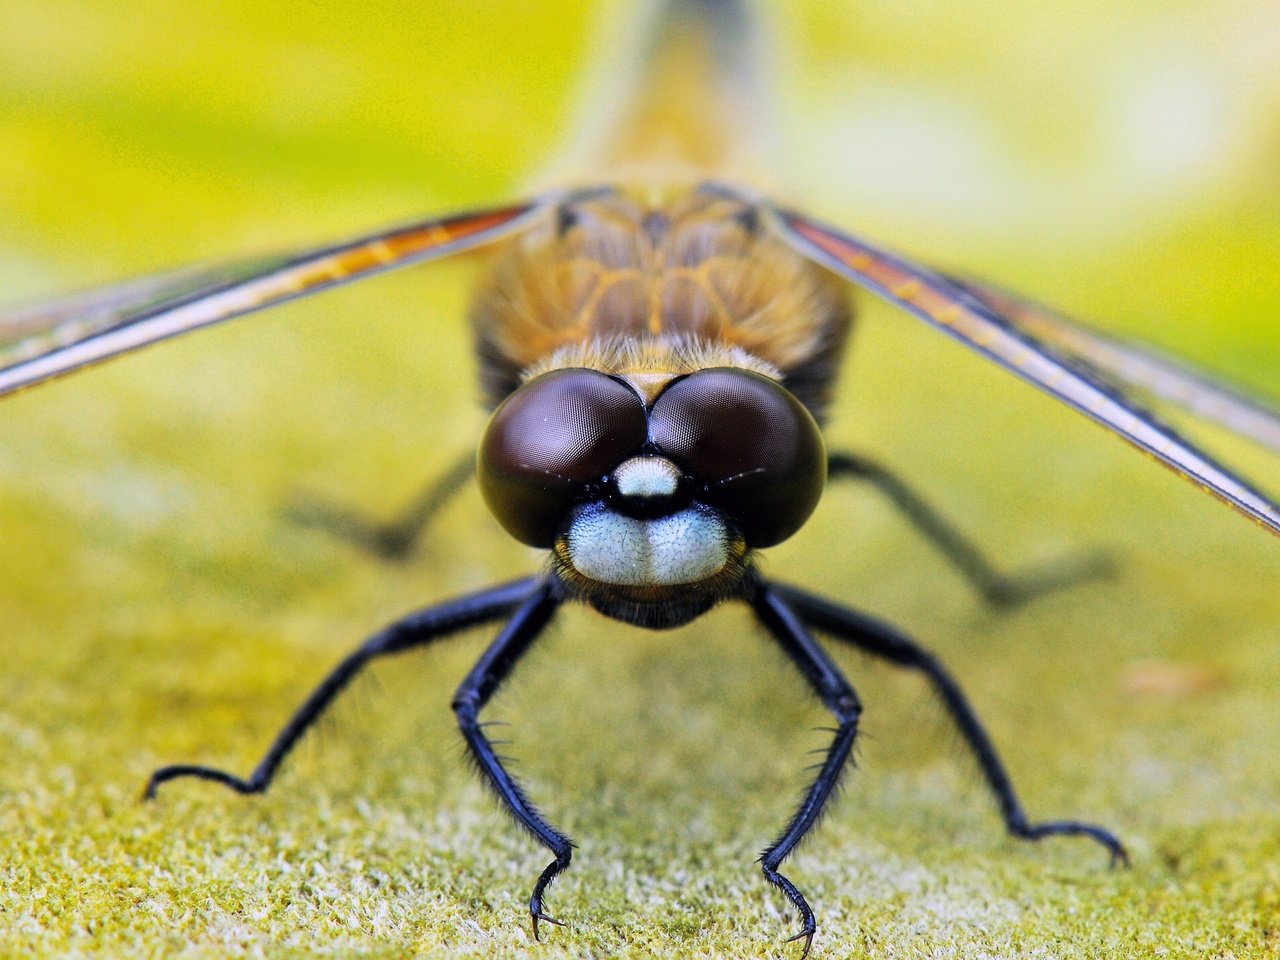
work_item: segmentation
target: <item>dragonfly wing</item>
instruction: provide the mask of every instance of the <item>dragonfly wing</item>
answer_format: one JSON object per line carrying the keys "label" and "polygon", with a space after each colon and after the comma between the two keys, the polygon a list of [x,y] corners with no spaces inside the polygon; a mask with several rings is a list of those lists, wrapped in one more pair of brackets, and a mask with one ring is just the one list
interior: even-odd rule
{"label": "dragonfly wing", "polygon": [[220,267],[195,269],[127,282],[0,314],[0,396],[155,342],[390,269],[439,258],[501,239],[527,227],[553,203],[549,198],[511,206],[461,214],[383,230],[355,240],[283,256],[264,257]]}
{"label": "dragonfly wing", "polygon": [[961,284],[864,241],[792,211],[779,210],[770,218],[774,229],[799,252],[862,287],[903,308],[1107,428],[1273,532],[1280,535],[1280,506],[1155,418],[1096,372],[1085,357],[1068,350],[1064,342],[1049,343],[1006,317]]}
{"label": "dragonfly wing", "polygon": [[1260,398],[1250,396],[1219,381],[1185,361],[1164,354],[1154,348],[1105,334],[1048,307],[998,288],[966,278],[947,278],[1017,327],[1042,341],[1083,358],[1112,378],[1280,452],[1280,409]]}

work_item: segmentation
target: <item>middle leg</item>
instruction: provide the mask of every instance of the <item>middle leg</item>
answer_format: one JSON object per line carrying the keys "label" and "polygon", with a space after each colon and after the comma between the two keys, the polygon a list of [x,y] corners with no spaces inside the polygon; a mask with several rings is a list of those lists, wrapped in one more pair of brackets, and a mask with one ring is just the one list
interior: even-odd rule
{"label": "middle leg", "polygon": [[408,616],[381,630],[344,659],[311,693],[278,734],[253,772],[246,778],[210,766],[191,764],[169,765],[153,772],[144,791],[144,799],[153,799],[161,784],[179,778],[195,778],[219,783],[241,794],[257,794],[266,791],[283,763],[300,739],[351,681],[374,660],[426,644],[469,627],[510,615],[539,587],[541,577],[531,577],[454,599]]}
{"label": "middle leg", "polygon": [[778,584],[774,589],[795,611],[804,623],[893,663],[920,671],[928,679],[970,747],[997,802],[1009,833],[1022,839],[1035,841],[1050,836],[1085,836],[1107,848],[1113,866],[1128,864],[1127,852],[1121,842],[1109,831],[1099,826],[1072,820],[1033,822],[1027,816],[994,745],[957,682],[932,655],[899,631],[889,625],[792,586]]}

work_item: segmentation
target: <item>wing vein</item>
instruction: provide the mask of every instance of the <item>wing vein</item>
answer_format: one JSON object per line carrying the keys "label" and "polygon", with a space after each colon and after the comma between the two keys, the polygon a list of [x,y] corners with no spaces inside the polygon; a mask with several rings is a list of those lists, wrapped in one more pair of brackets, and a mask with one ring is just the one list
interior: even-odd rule
{"label": "wing vein", "polygon": [[[1280,506],[1106,383],[1089,362],[1094,357],[1075,352],[1060,338],[1047,343],[987,303],[979,291],[793,211],[778,210],[770,217],[774,229],[798,251],[860,286],[907,310],[1115,433],[1172,470],[1188,478],[1275,534],[1280,534]],[[900,293],[910,289],[909,299]]]}

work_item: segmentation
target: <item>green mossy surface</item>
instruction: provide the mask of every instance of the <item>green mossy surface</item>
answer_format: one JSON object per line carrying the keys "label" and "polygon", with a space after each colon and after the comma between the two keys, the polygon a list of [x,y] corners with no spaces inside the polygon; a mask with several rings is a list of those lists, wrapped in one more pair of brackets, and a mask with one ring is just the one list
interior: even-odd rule
{"label": "green mossy surface", "polygon": [[[463,316],[474,264],[455,263],[366,283],[183,340],[0,404],[0,955],[778,957],[795,920],[752,862],[788,814],[826,717],[741,609],[721,609],[678,631],[651,635],[569,608],[495,702],[530,793],[580,844],[574,867],[551,891],[550,910],[572,923],[532,945],[523,903],[547,856],[505,819],[469,773],[446,703],[490,632],[481,630],[374,668],[304,743],[268,796],[245,800],[206,783],[174,782],[150,805],[137,796],[155,765],[192,759],[247,772],[290,711],[333,663],[377,626],[411,609],[537,568],[541,558],[505,540],[472,489],[457,498],[410,564],[384,565],[285,520],[281,508],[301,491],[321,492],[386,516],[472,444],[481,426]],[[1025,846],[1006,838],[962,745],[918,678],[836,650],[866,704],[865,734],[841,800],[788,869],[820,913],[815,957],[1256,957],[1280,954],[1280,562],[1276,541],[1087,424],[898,314],[868,306],[830,429],[832,444],[867,449],[902,471],[1010,569],[1101,547],[1118,558],[1119,574],[1002,615],[987,610],[870,490],[833,488],[806,530],[764,558],[765,569],[900,624],[948,662],[985,718],[1032,815],[1088,817],[1112,827],[1131,845],[1132,869],[1109,871],[1102,850],[1077,839]],[[1116,13],[1108,3],[1000,4],[974,19],[967,4],[847,11],[813,1],[780,13],[796,193],[819,212],[905,248],[999,278],[1183,351],[1256,387],[1280,383],[1280,86],[1257,50],[1275,39],[1275,14],[1245,2]],[[7,301],[248,249],[270,249],[505,196],[563,133],[589,37],[587,4],[370,3],[340,9],[300,3],[107,4],[0,0],[0,286]],[[1148,79],[1176,105],[1208,96],[1205,156],[1175,138],[1135,159],[1124,151]],[[1274,491],[1277,462],[1223,436],[1203,435]]]}

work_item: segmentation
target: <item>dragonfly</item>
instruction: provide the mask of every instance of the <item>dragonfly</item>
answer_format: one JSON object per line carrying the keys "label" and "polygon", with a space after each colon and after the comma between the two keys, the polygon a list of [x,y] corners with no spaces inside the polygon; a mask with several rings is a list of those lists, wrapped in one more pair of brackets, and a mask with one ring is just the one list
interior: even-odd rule
{"label": "dragonfly", "polygon": [[592,144],[585,174],[572,155],[563,160],[565,186],[536,190],[527,198],[385,228],[340,243],[129,281],[0,314],[0,397],[181,335],[382,273],[479,250],[490,258],[471,313],[481,385],[490,417],[474,456],[429,488],[417,509],[390,527],[331,509],[304,511],[306,519],[390,555],[409,548],[441,501],[474,476],[489,510],[514,540],[546,552],[543,571],[430,606],[376,631],[333,669],[293,714],[248,777],[193,762],[163,767],[151,775],[145,796],[182,777],[214,781],[245,795],[266,791],[297,742],[368,664],[483,625],[497,624],[496,635],[450,702],[478,773],[508,813],[554,856],[535,881],[527,907],[536,938],[543,924],[563,925],[545,909],[548,886],[571,865],[574,844],[539,812],[495,750],[480,719],[491,697],[564,604],[577,602],[639,629],[670,630],[724,603],[744,603],[836,720],[833,734],[800,804],[759,860],[763,874],[797,912],[803,955],[818,931],[815,911],[781,865],[820,818],[848,764],[863,711],[855,690],[818,638],[819,634],[924,676],[975,757],[1010,834],[1028,841],[1067,835],[1101,844],[1113,865],[1128,862],[1125,847],[1110,830],[1081,820],[1035,820],[1026,813],[996,747],[957,680],[922,644],[884,620],[761,573],[755,558],[802,529],[831,479],[855,479],[875,486],[992,604],[1013,605],[1098,574],[1091,562],[1015,577],[1002,575],[974,543],[902,478],[862,453],[827,449],[822,430],[851,328],[853,288],[869,292],[1088,418],[1273,534],[1280,534],[1280,506],[1252,482],[1165,423],[1154,408],[1174,406],[1280,453],[1280,409],[1153,347],[1119,337],[998,286],[909,259],[870,239],[774,200],[753,184],[760,155],[758,33],[747,4],[733,0],[664,0],[654,6],[621,109]]}

